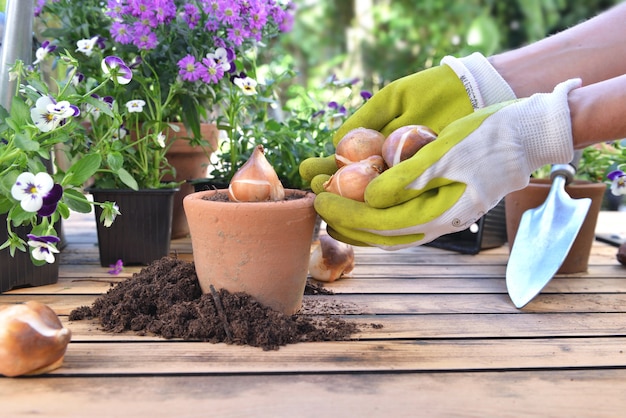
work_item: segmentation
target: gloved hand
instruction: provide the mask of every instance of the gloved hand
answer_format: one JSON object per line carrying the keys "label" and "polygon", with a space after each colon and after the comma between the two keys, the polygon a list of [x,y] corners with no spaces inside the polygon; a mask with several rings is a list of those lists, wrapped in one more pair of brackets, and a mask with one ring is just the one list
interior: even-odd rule
{"label": "gloved hand", "polygon": [[537,94],[528,98],[487,107],[452,123],[442,131],[437,139],[424,147],[413,157],[385,171],[368,185],[365,194],[365,203],[353,201],[327,192],[318,194],[314,207],[328,225],[330,235],[339,240],[355,245],[370,245],[388,249],[395,249],[427,243],[442,235],[464,230],[491,209],[508,193],[526,186],[533,171],[547,164],[571,162],[573,154],[571,123],[567,98],[569,91],[580,86],[581,80],[573,79],[560,84],[550,93]]}
{"label": "gloved hand", "polygon": [[[385,135],[402,126],[413,124],[425,125],[438,132],[455,120],[472,113],[476,109],[493,104],[514,99],[516,95],[483,55],[475,53],[465,58],[444,57],[440,65],[397,80],[382,89],[360,108],[338,129],[333,138],[333,142],[335,146],[348,131],[358,127],[370,128],[381,132]],[[303,179],[311,182],[312,189],[316,192],[322,191],[321,184],[337,170],[333,156],[323,158],[313,158],[303,161],[300,166],[300,173]]]}

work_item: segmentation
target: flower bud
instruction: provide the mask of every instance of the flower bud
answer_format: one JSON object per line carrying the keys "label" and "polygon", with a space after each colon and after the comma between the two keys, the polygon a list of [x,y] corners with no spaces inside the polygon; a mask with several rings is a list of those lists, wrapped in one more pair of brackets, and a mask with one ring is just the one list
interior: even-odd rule
{"label": "flower bud", "polygon": [[366,128],[357,128],[348,132],[339,142],[336,147],[335,158],[338,169],[349,164],[358,162],[374,155],[382,155],[382,148],[385,138],[383,134],[375,130]]}
{"label": "flower bud", "polygon": [[394,130],[387,138],[384,143],[382,149],[382,155],[387,166],[391,167],[415,155],[422,147],[436,139],[437,135],[428,127],[421,125],[407,125]]}
{"label": "flower bud", "polygon": [[364,202],[364,195],[366,186],[384,170],[384,162],[381,156],[375,155],[358,162],[341,167],[329,180],[324,183],[324,190],[354,200]]}
{"label": "flower bud", "polygon": [[245,202],[268,201],[274,201],[283,200],[285,196],[284,189],[275,171],[265,157],[263,145],[258,145],[248,160],[234,175],[229,185],[228,192],[230,201]]}
{"label": "flower bud", "polygon": [[52,309],[40,302],[30,301],[23,304],[0,307],[0,374],[11,377],[26,374],[41,374],[58,368],[61,364],[68,344],[71,338],[71,333],[69,329],[63,327],[59,319]]}

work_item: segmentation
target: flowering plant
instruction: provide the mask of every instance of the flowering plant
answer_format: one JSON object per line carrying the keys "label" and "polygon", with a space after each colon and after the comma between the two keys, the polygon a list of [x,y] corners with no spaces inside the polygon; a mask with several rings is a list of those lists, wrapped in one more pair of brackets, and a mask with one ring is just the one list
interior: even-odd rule
{"label": "flowering plant", "polygon": [[[265,156],[273,167],[285,187],[303,189],[308,186],[299,174],[299,165],[305,158],[333,155],[332,138],[335,131],[347,117],[371,96],[370,92],[359,89],[359,79],[338,79],[335,75],[331,75],[316,89],[308,89],[292,84],[286,92],[280,92],[280,86],[291,80],[295,73],[292,69],[274,71],[268,68],[264,77],[259,77],[259,81],[249,78],[233,78],[234,82],[242,86],[242,90],[233,89],[222,103],[223,107],[222,116],[218,118],[218,126],[223,129],[229,140],[226,148],[230,154],[230,158],[223,158],[218,154],[214,169],[210,174],[214,178],[229,180],[237,169],[237,163],[247,160],[255,146],[260,144],[264,146]],[[281,97],[285,97],[285,103],[281,103]]]}
{"label": "flowering plant", "polygon": [[88,61],[92,55],[98,56],[107,51],[112,51],[126,62],[138,62],[136,72],[144,78],[145,84],[125,89],[116,99],[124,103],[132,99],[143,100],[153,115],[143,115],[140,119],[153,123],[181,121],[193,130],[195,141],[200,141],[199,121],[211,118],[209,114],[230,89],[230,75],[249,70],[249,50],[292,26],[291,3],[277,0],[117,0],[82,0],[79,7],[71,0],[38,0],[37,14],[46,28],[43,34],[59,47],[72,51],[77,49],[85,54],[81,59]]}
{"label": "flowering plant", "polygon": [[[114,202],[91,202],[82,192],[83,183],[102,170],[103,151],[93,147],[66,168],[56,167],[52,157],[54,148],[59,144],[76,141],[84,132],[81,115],[99,110],[109,115],[113,121],[123,119],[115,106],[110,108],[94,97],[99,90],[109,85],[121,85],[130,81],[132,74],[118,57],[106,57],[102,63],[103,78],[101,83],[93,84],[89,90],[81,91],[77,82],[78,63],[70,54],[64,54],[60,57],[69,70],[61,81],[46,84],[39,68],[54,47],[45,42],[37,51],[37,59],[33,66],[26,66],[18,60],[9,72],[18,89],[11,100],[10,109],[0,108],[0,213],[6,216],[7,241],[0,243],[0,251],[8,248],[13,256],[16,250],[25,251],[30,246],[31,259],[35,265],[54,262],[59,240],[55,225],[61,218],[67,218],[72,210],[85,213],[90,212],[94,204],[103,208],[101,220],[106,226],[110,226],[119,212]],[[13,230],[21,225],[26,225],[31,228],[26,240]],[[111,129],[106,133],[108,141],[112,143],[117,131]]]}

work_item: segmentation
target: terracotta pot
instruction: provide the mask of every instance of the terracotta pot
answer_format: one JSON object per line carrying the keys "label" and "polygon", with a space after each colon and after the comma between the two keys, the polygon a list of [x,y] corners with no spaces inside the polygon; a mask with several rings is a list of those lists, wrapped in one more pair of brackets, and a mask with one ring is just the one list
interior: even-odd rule
{"label": "terracotta pot", "polygon": [[[576,239],[565,260],[557,273],[566,274],[583,272],[587,271],[590,252],[595,238],[595,229],[606,186],[602,183],[596,183],[576,180],[566,187],[566,192],[574,199],[587,197],[592,199],[592,204]],[[525,188],[506,195],[505,202],[508,244],[512,248],[522,214],[528,209],[537,207],[546,201],[552,182],[548,179],[531,179],[530,184]]]}
{"label": "terracotta pot", "polygon": [[289,188],[286,192],[287,200],[276,202],[266,202],[242,203],[207,200],[217,193],[225,193],[225,190],[202,191],[186,196],[183,202],[190,228],[194,262],[200,285],[204,293],[210,292],[210,284],[216,289],[224,288],[230,292],[245,292],[263,304],[288,315],[295,314],[301,307],[308,271],[311,241],[316,220],[316,213],[313,206],[315,194]]}
{"label": "terracotta pot", "polygon": [[174,197],[174,201],[172,225],[172,239],[186,237],[189,233],[189,229],[183,207],[183,198],[189,194],[194,192],[194,186],[186,181],[201,178],[205,178],[207,174],[207,170],[210,154],[217,149],[218,130],[216,125],[207,123],[201,125],[201,133],[204,140],[208,141],[210,145],[206,147],[192,147],[186,138],[191,137],[191,132],[188,132],[184,125],[177,123],[180,128],[180,132],[169,131],[167,135],[171,144],[166,155],[167,160],[176,170],[176,178],[166,177],[163,180],[168,181],[174,180],[186,182],[179,185],[179,190]]}

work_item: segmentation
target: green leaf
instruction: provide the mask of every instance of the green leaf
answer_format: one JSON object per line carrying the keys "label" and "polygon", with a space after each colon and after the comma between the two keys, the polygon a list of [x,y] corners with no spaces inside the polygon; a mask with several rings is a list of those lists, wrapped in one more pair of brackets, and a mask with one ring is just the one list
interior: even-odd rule
{"label": "green leaf", "polygon": [[20,149],[27,151],[37,152],[39,149],[39,143],[33,140],[27,135],[18,132],[15,136],[15,145]]}
{"label": "green leaf", "polygon": [[[10,113],[12,122],[16,123],[20,127],[25,125],[31,123],[30,112],[30,108],[18,95],[12,99]],[[18,132],[22,129],[16,129]]]}
{"label": "green leaf", "polygon": [[64,202],[59,202],[57,206],[57,210],[56,211],[61,217],[65,219],[69,218],[70,214],[70,210],[67,204],[63,203]]}
{"label": "green leaf", "polygon": [[124,161],[124,159],[121,153],[117,152],[112,152],[107,155],[107,164],[112,171],[117,172],[122,169]]}
{"label": "green leaf", "polygon": [[121,181],[126,185],[132,189],[134,190],[138,190],[138,184],[132,175],[126,170],[122,168],[120,168],[116,173]]}
{"label": "green leaf", "polygon": [[86,96],[88,97],[84,97],[84,100],[95,108],[97,109],[104,114],[110,117],[114,117],[114,115],[109,105],[103,101],[95,98],[96,97]]}
{"label": "green leaf", "polygon": [[63,201],[71,210],[82,213],[90,213],[92,205],[83,194],[78,191],[74,189],[68,189],[64,191]]}
{"label": "green leaf", "polygon": [[98,154],[89,154],[80,159],[69,168],[67,172],[67,175],[70,180],[70,184],[78,186],[84,183],[92,176],[93,176],[100,167],[102,162],[102,157]]}

